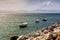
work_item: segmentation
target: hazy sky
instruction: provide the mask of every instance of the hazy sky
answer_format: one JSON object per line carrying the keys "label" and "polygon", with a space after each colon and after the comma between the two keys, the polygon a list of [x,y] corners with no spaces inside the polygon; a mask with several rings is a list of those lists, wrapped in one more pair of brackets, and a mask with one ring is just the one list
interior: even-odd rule
{"label": "hazy sky", "polygon": [[13,11],[26,12],[60,12],[60,0],[0,0],[0,10],[3,11]]}

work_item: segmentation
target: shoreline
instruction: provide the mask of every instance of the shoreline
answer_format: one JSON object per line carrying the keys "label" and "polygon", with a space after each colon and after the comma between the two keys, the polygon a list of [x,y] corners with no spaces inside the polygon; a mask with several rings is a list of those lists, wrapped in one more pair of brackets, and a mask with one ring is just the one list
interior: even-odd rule
{"label": "shoreline", "polygon": [[45,27],[35,32],[30,33],[26,35],[14,36],[9,39],[12,40],[56,40],[60,39],[60,21],[59,21],[55,23],[50,26]]}

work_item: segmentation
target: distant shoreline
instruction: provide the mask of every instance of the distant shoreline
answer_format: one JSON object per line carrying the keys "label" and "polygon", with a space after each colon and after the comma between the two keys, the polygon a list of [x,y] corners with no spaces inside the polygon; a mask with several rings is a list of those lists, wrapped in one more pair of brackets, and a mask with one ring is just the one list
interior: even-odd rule
{"label": "distant shoreline", "polygon": [[0,13],[0,15],[27,15],[31,14],[29,15],[35,14],[33,15],[38,14],[44,15],[43,14],[45,15],[46,14],[46,15],[51,14],[53,15],[58,14],[60,15],[60,13],[4,13]]}

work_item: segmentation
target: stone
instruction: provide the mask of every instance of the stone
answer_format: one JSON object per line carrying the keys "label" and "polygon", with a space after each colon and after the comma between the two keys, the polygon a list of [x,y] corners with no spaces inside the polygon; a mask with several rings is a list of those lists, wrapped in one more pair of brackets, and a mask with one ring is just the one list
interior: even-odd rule
{"label": "stone", "polygon": [[53,37],[56,38],[59,36],[55,33],[53,33]]}
{"label": "stone", "polygon": [[14,36],[9,39],[11,40],[17,40],[18,36]]}
{"label": "stone", "polygon": [[40,33],[36,32],[38,33],[33,33],[35,32],[31,33],[27,36],[31,37],[35,37],[40,36]]}
{"label": "stone", "polygon": [[58,37],[57,38],[56,40],[60,40],[60,36]]}
{"label": "stone", "polygon": [[49,32],[50,31],[54,31],[54,29],[51,25],[50,27],[48,27]]}
{"label": "stone", "polygon": [[20,36],[16,39],[19,40],[24,40],[28,39],[28,37],[23,35]]}
{"label": "stone", "polygon": [[44,30],[44,34],[47,34],[49,31],[48,30]]}
{"label": "stone", "polygon": [[51,34],[49,34],[49,37],[45,40],[52,40],[53,39],[53,35]]}

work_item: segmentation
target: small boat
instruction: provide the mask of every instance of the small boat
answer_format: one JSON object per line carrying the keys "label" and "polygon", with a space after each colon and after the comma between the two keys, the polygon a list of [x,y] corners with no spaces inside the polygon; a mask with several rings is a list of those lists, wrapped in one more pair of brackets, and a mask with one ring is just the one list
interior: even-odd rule
{"label": "small boat", "polygon": [[42,21],[47,21],[47,18],[43,18],[45,19],[42,19]]}
{"label": "small boat", "polygon": [[20,28],[22,28],[27,27],[28,23],[27,22],[23,22],[20,24]]}
{"label": "small boat", "polygon": [[39,19],[36,19],[35,23],[39,23]]}

